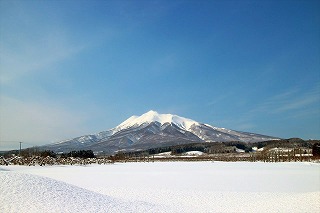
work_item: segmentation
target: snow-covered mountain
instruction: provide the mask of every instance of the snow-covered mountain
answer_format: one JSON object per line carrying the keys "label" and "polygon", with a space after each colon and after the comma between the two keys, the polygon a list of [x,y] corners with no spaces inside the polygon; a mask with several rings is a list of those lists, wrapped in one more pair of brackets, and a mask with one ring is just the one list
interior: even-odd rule
{"label": "snow-covered mountain", "polygon": [[40,147],[43,149],[49,149],[58,152],[68,152],[73,150],[90,149],[96,152],[103,152],[110,154],[120,150],[127,151],[132,151],[151,148],[189,143],[204,142],[222,142],[231,141],[252,142],[256,142],[276,139],[278,138],[263,135],[232,130],[216,127],[198,122],[190,119],[170,114],[160,114],[152,110],[140,116],[132,116],[119,125],[112,129],[95,134],[83,136]]}
{"label": "snow-covered mountain", "polygon": [[169,123],[174,124],[182,129],[187,130],[194,124],[199,126],[199,123],[190,119],[184,118],[176,115],[168,114],[159,114],[155,111],[150,111],[140,116],[133,116],[128,119],[122,123],[118,126],[115,128],[118,130],[129,128],[135,126],[139,126],[145,123],[159,122],[162,125],[166,123]]}

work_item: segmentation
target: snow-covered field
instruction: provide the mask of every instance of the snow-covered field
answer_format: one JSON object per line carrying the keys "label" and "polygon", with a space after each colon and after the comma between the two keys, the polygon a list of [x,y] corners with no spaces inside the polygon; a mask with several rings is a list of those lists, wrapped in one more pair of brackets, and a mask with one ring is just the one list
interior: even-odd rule
{"label": "snow-covered field", "polygon": [[279,212],[320,212],[320,165],[315,163],[285,163],[213,162],[158,162],[154,163],[119,163],[107,165],[30,167],[24,166],[0,166],[0,212],[145,212]]}

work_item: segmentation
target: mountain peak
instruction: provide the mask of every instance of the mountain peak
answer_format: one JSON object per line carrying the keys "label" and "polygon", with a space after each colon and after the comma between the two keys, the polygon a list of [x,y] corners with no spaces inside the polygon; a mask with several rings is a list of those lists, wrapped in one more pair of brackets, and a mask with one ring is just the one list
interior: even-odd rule
{"label": "mountain peak", "polygon": [[155,111],[151,110],[146,113],[142,114],[139,118],[141,119],[138,119],[142,121],[149,122],[158,121],[161,116],[162,118],[162,115]]}
{"label": "mountain peak", "polygon": [[168,114],[160,114],[153,110],[151,110],[139,116],[133,116],[126,120],[118,126],[116,128],[117,131],[128,128],[134,126],[138,126],[145,123],[159,122],[162,126],[165,123],[169,123],[174,124],[178,126],[183,129],[188,130],[194,123],[195,125],[200,124],[199,123],[193,120],[182,117],[176,115]]}
{"label": "mountain peak", "polygon": [[151,115],[158,115],[159,113],[153,110],[151,110],[146,113],[144,114]]}

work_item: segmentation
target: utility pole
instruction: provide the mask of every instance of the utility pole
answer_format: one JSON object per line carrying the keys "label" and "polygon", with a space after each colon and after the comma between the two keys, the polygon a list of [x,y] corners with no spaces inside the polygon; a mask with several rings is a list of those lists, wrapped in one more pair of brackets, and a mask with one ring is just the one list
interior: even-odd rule
{"label": "utility pole", "polygon": [[21,146],[22,142],[18,142],[20,143],[19,156],[21,156]]}

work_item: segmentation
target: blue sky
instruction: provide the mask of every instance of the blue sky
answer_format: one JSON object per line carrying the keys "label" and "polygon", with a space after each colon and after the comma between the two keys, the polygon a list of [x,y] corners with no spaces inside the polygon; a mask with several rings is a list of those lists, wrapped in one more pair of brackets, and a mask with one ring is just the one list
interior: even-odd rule
{"label": "blue sky", "polygon": [[43,144],[110,129],[114,127],[132,115],[140,115],[152,109],[162,113],[172,113],[216,126],[286,138],[295,137],[320,139],[320,1],[241,1],[223,0],[181,1],[176,0],[144,1],[75,1],[71,0],[39,1],[12,1],[0,0],[0,127],[1,139],[0,150],[10,146],[18,146],[16,142],[7,141],[23,141],[25,146]]}

